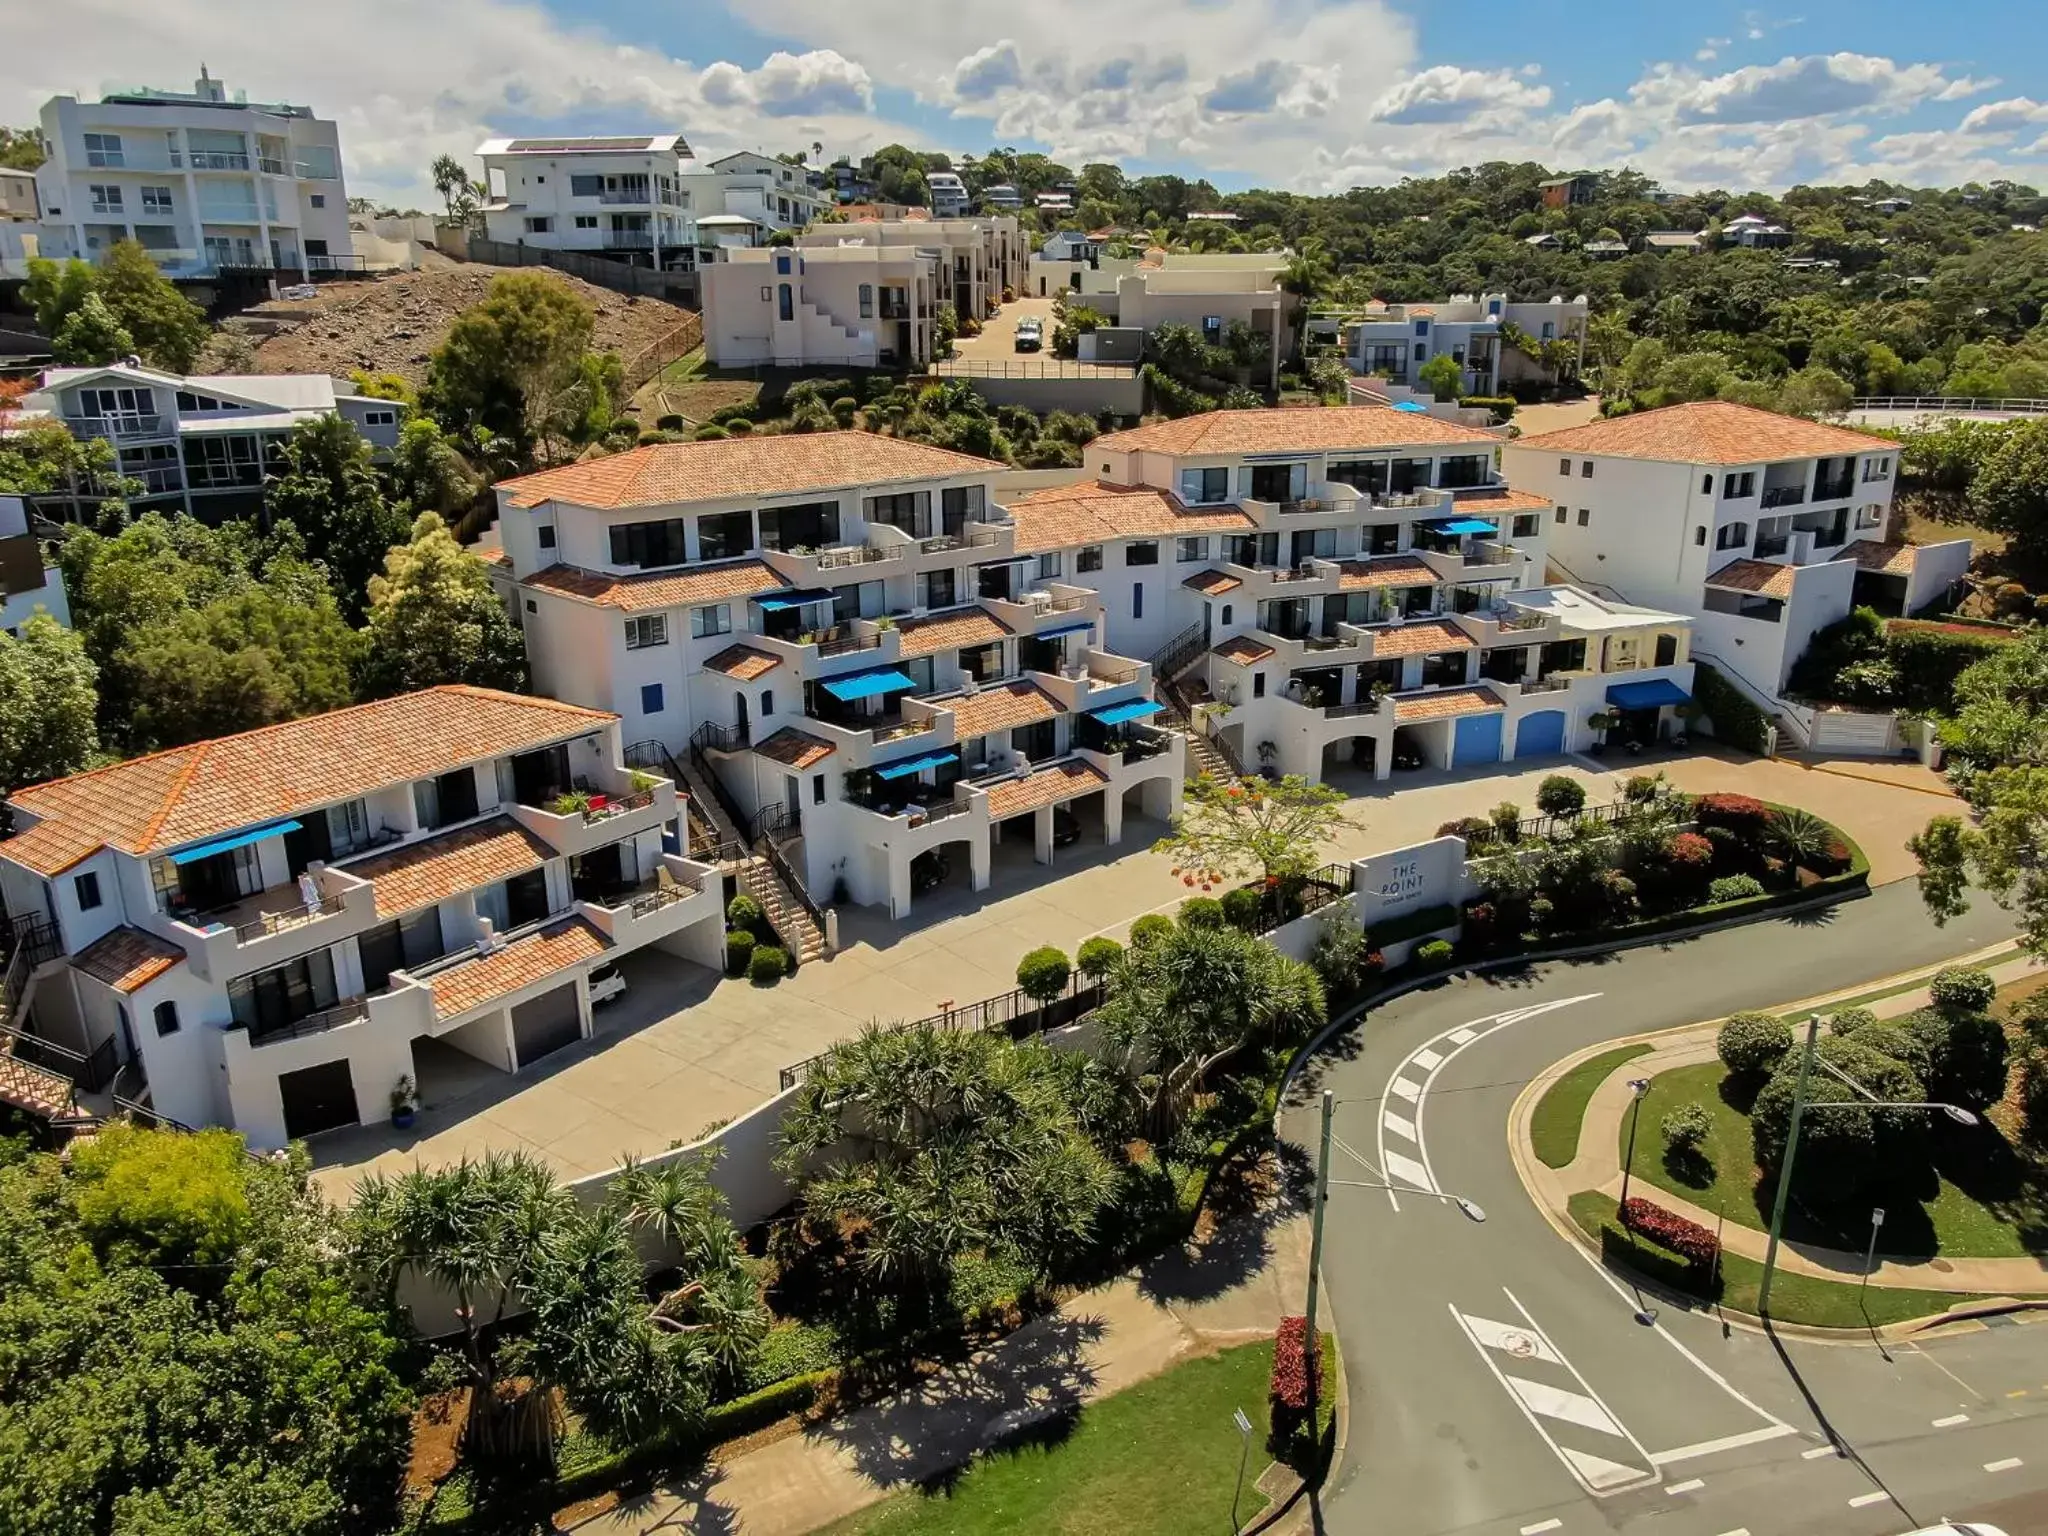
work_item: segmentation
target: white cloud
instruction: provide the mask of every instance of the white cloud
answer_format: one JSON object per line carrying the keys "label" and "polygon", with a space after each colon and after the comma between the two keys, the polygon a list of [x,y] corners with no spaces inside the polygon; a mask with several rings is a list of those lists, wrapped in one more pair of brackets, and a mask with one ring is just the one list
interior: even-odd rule
{"label": "white cloud", "polygon": [[1784,58],[1774,64],[1746,66],[1720,75],[1706,76],[1666,66],[1639,83],[1630,93],[1640,101],[1669,110],[1677,123],[1740,125],[1778,123],[1883,108],[1901,110],[1941,95],[1959,83],[1948,79],[1937,64],[1896,64],[1891,58],[1845,53]]}
{"label": "white cloud", "polygon": [[758,70],[751,73],[725,60],[706,68],[698,80],[706,102],[726,108],[753,108],[771,117],[808,116],[837,113],[856,114],[868,111],[873,105],[872,84],[865,68],[832,50],[816,50],[797,55],[779,51],[770,55]]}
{"label": "white cloud", "polygon": [[2032,125],[2048,123],[2048,104],[2024,96],[1984,104],[1971,110],[1960,122],[1959,128],[1964,134],[1993,135],[2014,133]]}
{"label": "white cloud", "polygon": [[1024,78],[1016,44],[1007,39],[980,49],[960,60],[953,72],[952,81],[954,91],[963,100],[985,100],[1001,89],[1021,85]]}
{"label": "white cloud", "polygon": [[1548,106],[1553,96],[1549,86],[1523,84],[1509,70],[1481,71],[1445,65],[1429,68],[1398,83],[1375,102],[1370,114],[1373,120],[1393,124],[1448,124],[1538,110]]}

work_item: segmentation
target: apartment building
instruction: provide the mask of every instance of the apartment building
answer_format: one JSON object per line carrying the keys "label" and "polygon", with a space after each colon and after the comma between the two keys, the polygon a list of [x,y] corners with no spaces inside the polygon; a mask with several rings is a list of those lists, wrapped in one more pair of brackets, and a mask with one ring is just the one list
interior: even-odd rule
{"label": "apartment building", "polygon": [[60,569],[44,562],[41,544],[33,533],[25,500],[21,496],[0,495],[0,632],[15,634],[27,619],[40,609],[65,626],[71,623],[66,590]]}
{"label": "apartment building", "polygon": [[1969,567],[1969,540],[1914,546],[1885,542],[1898,458],[1896,442],[1733,403],[1711,400],[1609,419],[1503,444],[1504,472],[1519,492],[1550,500],[1549,545],[1553,559],[1577,580],[1688,615],[1697,628],[1699,651],[1774,700],[1813,633],[1864,603],[1891,614],[1911,613],[1942,597]]}
{"label": "apartment building", "polygon": [[[387,454],[397,443],[404,407],[395,402],[358,395],[350,384],[325,375],[175,375],[148,368],[132,360],[100,367],[49,369],[23,403],[23,416],[47,415],[63,422],[75,436],[104,438],[115,446],[120,472],[141,486],[128,503],[132,510],[185,511],[213,522],[260,511],[263,480],[277,469],[280,450],[296,426],[335,413],[350,421],[378,455]],[[52,495],[33,498],[46,515],[63,518],[97,506],[105,497],[92,487],[79,487],[77,500]]]}
{"label": "apartment building", "polygon": [[932,171],[925,175],[932,213],[937,218],[951,218],[963,216],[971,211],[972,200],[960,176],[950,171]]}
{"label": "apartment building", "polygon": [[753,151],[741,151],[708,163],[697,162],[685,168],[685,184],[702,225],[707,218],[729,221],[744,219],[762,231],[803,230],[836,201],[826,172],[803,164],[793,165]]}
{"label": "apartment building", "polygon": [[46,160],[36,173],[44,256],[93,259],[120,240],[132,238],[148,250],[170,277],[202,277],[233,269],[308,274],[354,266],[337,126],[305,106],[249,102],[203,72],[190,93],[144,89],[113,94],[94,102],[58,95],[43,105],[39,124]]}
{"label": "apartment building", "polygon": [[932,358],[941,261],[934,249],[854,243],[729,250],[700,270],[706,357],[714,365],[841,366],[864,368],[920,368]]}
{"label": "apartment building", "polygon": [[1556,296],[1542,303],[1512,303],[1504,292],[1474,296],[1461,294],[1430,304],[1372,304],[1342,327],[1342,347],[1355,374],[1380,376],[1398,384],[1418,386],[1421,368],[1436,356],[1450,355],[1464,371],[1465,393],[1493,397],[1507,384],[1525,380],[1554,382],[1554,372],[1504,340],[1504,327],[1514,327],[1539,344],[1563,340],[1583,348],[1589,305],[1584,295],[1568,300]]}
{"label": "apartment building", "polygon": [[395,1087],[473,1075],[473,1060],[510,1075],[592,1032],[590,972],[649,944],[709,966],[722,957],[722,894],[716,869],[676,855],[689,844],[684,805],[669,780],[627,770],[616,716],[551,700],[446,686],[175,749],[18,791],[12,798],[16,834],[0,844],[0,892],[18,934],[33,936],[38,963],[15,1010],[33,1036],[69,1052],[85,1088],[104,1087],[185,1124],[233,1126],[260,1149],[337,1126],[388,1119]]}
{"label": "apartment building", "polygon": [[34,223],[40,220],[40,204],[36,186],[36,173],[32,170],[0,166],[0,223]]}
{"label": "apartment building", "polygon": [[848,224],[829,224],[796,236],[796,244],[803,249],[841,248],[858,243],[893,249],[923,249],[936,259],[937,301],[952,304],[958,314],[984,317],[993,312],[1005,292],[1020,292],[1030,255],[1017,218],[1003,214],[961,218],[912,217],[894,218],[862,218]]}
{"label": "apartment building", "polygon": [[[482,211],[488,237],[497,241],[594,254],[657,269],[695,264],[695,199],[700,181],[688,141],[678,132],[651,135],[488,139],[477,147],[489,195]],[[715,215],[722,204],[700,210]]]}
{"label": "apartment building", "polygon": [[1107,648],[1104,606],[1084,574],[1068,582],[1060,554],[1029,549],[991,489],[1002,465],[920,444],[858,431],[661,445],[501,483],[498,490],[505,559],[498,578],[523,626],[538,686],[559,698],[621,714],[627,736],[653,738],[690,763],[737,830],[774,837],[814,896],[836,891],[903,917],[917,894],[946,879],[986,889],[997,844],[1013,840],[1047,863],[1057,842],[1118,842],[1127,814],[1169,819],[1185,779],[1181,738],[1143,723],[1156,711],[1148,665]]}

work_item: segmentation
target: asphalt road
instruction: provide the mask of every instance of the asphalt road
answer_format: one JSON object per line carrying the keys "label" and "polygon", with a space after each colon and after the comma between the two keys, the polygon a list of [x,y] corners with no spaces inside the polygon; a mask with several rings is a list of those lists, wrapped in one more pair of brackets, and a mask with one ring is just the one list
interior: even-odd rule
{"label": "asphalt road", "polygon": [[[1459,980],[1391,1002],[1333,1045],[1320,1074],[1339,1102],[1326,1242],[1323,1272],[1349,1375],[1351,1422],[1347,1460],[1323,1501],[1324,1528],[1336,1532],[1565,1536],[1656,1522],[1657,1536],[1770,1536],[1781,1531],[1890,1536],[1949,1517],[1989,1519],[2015,1536],[2048,1535],[2048,1322],[1996,1326],[1920,1346],[1785,1341],[1646,1299],[1554,1232],[1524,1191],[1507,1153],[1507,1116],[1522,1087],[1561,1057],[1595,1042],[1849,987],[1986,946],[2011,933],[2010,919],[1986,902],[1944,930],[1926,920],[1910,882],[1820,915],[1790,918],[1597,960],[1546,964],[1504,978]],[[1485,1212],[1475,1223],[1453,1203],[1359,1186],[1390,1182],[1462,1195]],[[1290,1138],[1313,1147],[1314,1109],[1289,1114]]]}

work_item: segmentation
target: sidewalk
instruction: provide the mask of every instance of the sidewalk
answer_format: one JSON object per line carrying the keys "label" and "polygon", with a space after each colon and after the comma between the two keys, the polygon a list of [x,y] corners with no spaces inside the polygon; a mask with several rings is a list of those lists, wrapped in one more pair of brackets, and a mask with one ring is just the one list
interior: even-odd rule
{"label": "sidewalk", "polygon": [[1100,1288],[1081,1294],[988,1349],[897,1396],[860,1408],[704,1470],[575,1526],[585,1536],[651,1536],[655,1532],[710,1531],[758,1536],[797,1536],[848,1516],[890,1495],[944,1473],[1039,1418],[1053,1416],[1135,1384],[1213,1347],[1270,1337],[1282,1315],[1299,1311],[1305,1290],[1309,1236],[1306,1217],[1279,1207],[1234,1220],[1194,1252],[1172,1251]]}
{"label": "sidewalk", "polygon": [[[1598,1087],[1588,1101],[1573,1162],[1560,1169],[1549,1169],[1534,1156],[1528,1126],[1538,1094],[1518,1104],[1510,1130],[1515,1158],[1530,1194],[1570,1228],[1567,1203],[1571,1194],[1591,1190],[1619,1199],[1621,1189],[1620,1136],[1633,1097],[1629,1081],[1715,1060],[1716,1023],[1641,1038],[1655,1043],[1652,1053],[1623,1062]],[[1903,1258],[1882,1256],[1869,1277],[1871,1285],[2000,1296],[2036,1293],[2048,1288],[2048,1258]],[[1638,1179],[1631,1186],[1661,1206],[1719,1233],[1725,1250],[1761,1262],[1768,1244],[1765,1232],[1723,1220],[1721,1215]],[[1860,1281],[1864,1273],[1864,1253],[1781,1241],[1778,1268],[1821,1279]],[[1881,1018],[1896,1017],[1929,1005],[1929,992],[1922,986],[1862,1005]],[[2021,955],[1987,967],[2001,985],[2034,972],[2034,962]],[[1554,1076],[1580,1060],[1627,1042],[1606,1041],[1557,1064],[1546,1076]],[[1826,1015],[1831,1002],[1818,998],[1800,1006]]]}

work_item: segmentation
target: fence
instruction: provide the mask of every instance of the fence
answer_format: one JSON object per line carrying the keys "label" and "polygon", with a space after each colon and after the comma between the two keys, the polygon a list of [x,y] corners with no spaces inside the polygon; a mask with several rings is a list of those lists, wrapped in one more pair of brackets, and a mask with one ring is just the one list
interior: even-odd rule
{"label": "fence", "polygon": [[695,308],[700,289],[698,273],[661,270],[576,252],[551,250],[524,244],[471,236],[467,242],[470,261],[503,266],[549,266],[588,282],[628,294],[653,297]]}
{"label": "fence", "polygon": [[1509,846],[1550,837],[1555,833],[1582,825],[1602,826],[1620,822],[1652,808],[1655,802],[1635,802],[1624,799],[1601,805],[1589,806],[1571,815],[1541,815],[1520,819],[1513,837],[1504,837],[1500,828],[1488,822],[1483,832],[1476,826],[1470,829],[1470,835],[1460,833],[1473,853],[1500,845]]}
{"label": "fence", "polygon": [[2016,414],[2048,414],[2048,399],[2020,397],[1915,397],[1874,396],[1854,398],[1852,410],[1923,411],[1932,413],[1983,412],[1995,411]]}
{"label": "fence", "polygon": [[1013,379],[1076,379],[1129,381],[1137,376],[1137,365],[1108,364],[1058,359],[1018,359],[969,357],[935,361],[930,366],[931,375],[938,377],[975,377]]}
{"label": "fence", "polygon": [[701,315],[691,314],[624,362],[624,387],[628,393],[635,391],[663,370],[703,344],[703,326]]}

